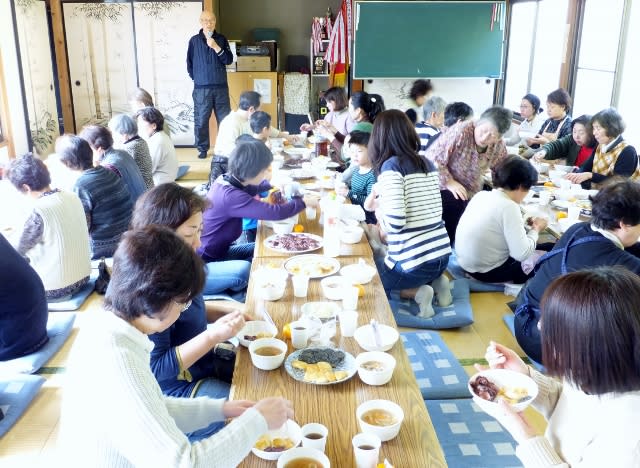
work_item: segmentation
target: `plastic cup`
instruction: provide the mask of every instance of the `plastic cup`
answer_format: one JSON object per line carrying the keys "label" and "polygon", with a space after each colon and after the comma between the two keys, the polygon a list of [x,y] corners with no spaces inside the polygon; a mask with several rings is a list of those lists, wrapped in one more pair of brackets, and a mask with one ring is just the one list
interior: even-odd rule
{"label": "plastic cup", "polygon": [[549,204],[551,197],[551,193],[548,191],[544,190],[539,193],[539,203],[540,205],[545,206]]}
{"label": "plastic cup", "polygon": [[580,215],[581,209],[579,206],[574,206],[572,205],[568,207],[568,219],[573,220],[578,220]]}
{"label": "plastic cup", "polygon": [[315,219],[317,215],[317,209],[314,207],[306,207],[305,212],[306,219],[309,221],[311,220],[315,220]]}
{"label": "plastic cup", "polygon": [[379,437],[373,434],[360,433],[353,437],[352,442],[355,458],[357,468],[375,468],[378,463],[381,441]]}
{"label": "plastic cup", "polygon": [[345,287],[343,290],[343,298],[342,302],[344,310],[348,310],[353,311],[357,310],[359,290],[358,288],[352,286],[350,287]]}
{"label": "plastic cup", "polygon": [[292,275],[292,281],[294,293],[294,296],[300,298],[307,298],[309,280],[309,276],[300,274],[295,274],[297,275]]}
{"label": "plastic cup", "polygon": [[328,434],[328,429],[324,425],[317,423],[310,423],[302,426],[302,446],[319,450],[324,452]]}
{"label": "plastic cup", "polygon": [[338,313],[338,321],[339,319],[341,333],[343,337],[353,337],[358,323],[358,312],[351,310],[343,310]]}
{"label": "plastic cup", "polygon": [[301,322],[297,321],[292,323],[291,324],[291,336],[292,346],[297,349],[301,349],[307,347],[308,336],[309,332],[307,326]]}

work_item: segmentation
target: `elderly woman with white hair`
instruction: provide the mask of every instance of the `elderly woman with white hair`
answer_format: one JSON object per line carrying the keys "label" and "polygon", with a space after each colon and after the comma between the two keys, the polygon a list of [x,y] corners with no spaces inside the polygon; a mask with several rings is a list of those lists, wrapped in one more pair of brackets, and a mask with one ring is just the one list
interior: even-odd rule
{"label": "elderly woman with white hair", "polygon": [[427,99],[422,107],[424,116],[424,120],[416,123],[416,131],[420,139],[420,149],[419,154],[424,156],[430,139],[434,136],[439,133],[441,128],[444,124],[444,112],[447,102],[442,98],[437,96],[433,96]]}
{"label": "elderly woman with white hair", "polygon": [[136,121],[127,114],[119,114],[112,117],[108,125],[113,137],[114,143],[114,148],[126,151],[135,161],[143,177],[146,189],[154,188],[154,183],[152,175],[152,162],[148,146],[145,140],[138,135],[138,129]]}

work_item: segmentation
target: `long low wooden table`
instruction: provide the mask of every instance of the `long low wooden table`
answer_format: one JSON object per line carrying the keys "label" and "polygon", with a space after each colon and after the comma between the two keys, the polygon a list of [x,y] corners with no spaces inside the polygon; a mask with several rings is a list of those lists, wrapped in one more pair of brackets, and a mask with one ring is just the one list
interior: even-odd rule
{"label": "long low wooden table", "polygon": [[[262,371],[253,366],[247,348],[240,349],[237,356],[230,398],[258,400],[270,396],[281,396],[293,401],[296,422],[301,425],[312,422],[319,422],[328,427],[329,433],[325,452],[334,468],[353,467],[355,463],[351,441],[352,437],[360,431],[355,414],[358,405],[370,399],[385,399],[393,401],[402,406],[405,416],[399,435],[394,439],[381,445],[380,461],[386,458],[397,467],[409,468],[446,467],[442,450],[424,403],[405,350],[399,340],[389,352],[397,361],[392,380],[384,386],[369,386],[363,383],[356,374],[350,380],[332,385],[315,385],[298,382],[287,374],[284,365],[273,371]],[[280,330],[287,323],[297,318],[304,302],[324,300],[318,278],[310,281],[307,299],[294,299],[290,280],[283,298],[274,302],[262,302],[255,299],[252,281],[247,293],[247,308],[257,314],[261,306],[265,307]],[[359,299],[359,325],[364,325],[374,318],[381,323],[396,326],[395,322],[378,275],[365,287],[365,296]],[[338,326],[335,345],[355,356],[362,351],[354,338],[341,337]],[[263,266],[277,266],[290,257],[258,257],[253,259],[252,272]],[[273,467],[275,463],[262,460],[251,453],[240,466],[245,467]],[[357,262],[359,257],[338,257],[342,266]],[[374,264],[370,256],[366,262]],[[293,349],[289,343],[289,354]]]}

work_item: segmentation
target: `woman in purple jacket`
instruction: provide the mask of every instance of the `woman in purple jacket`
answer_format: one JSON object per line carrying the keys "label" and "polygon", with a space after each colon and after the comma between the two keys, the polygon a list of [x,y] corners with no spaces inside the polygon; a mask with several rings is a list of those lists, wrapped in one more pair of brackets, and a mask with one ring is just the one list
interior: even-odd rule
{"label": "woman in purple jacket", "polygon": [[305,209],[306,205],[302,196],[293,196],[289,202],[280,205],[265,203],[253,197],[272,188],[268,181],[270,177],[270,166],[274,156],[263,142],[257,140],[240,142],[229,157],[228,171],[212,185],[207,195],[210,204],[203,217],[204,229],[201,237],[202,245],[197,251],[206,262],[226,260],[249,260],[253,257],[254,243],[231,245],[242,233],[242,219],[247,218],[263,220],[281,220],[291,217]]}

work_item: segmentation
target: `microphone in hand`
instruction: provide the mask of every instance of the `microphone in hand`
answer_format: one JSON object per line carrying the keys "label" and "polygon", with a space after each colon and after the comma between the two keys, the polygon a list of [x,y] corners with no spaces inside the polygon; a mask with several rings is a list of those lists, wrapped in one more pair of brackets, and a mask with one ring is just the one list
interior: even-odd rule
{"label": "microphone in hand", "polygon": [[211,39],[213,35],[213,31],[207,31],[206,34],[207,38]]}

